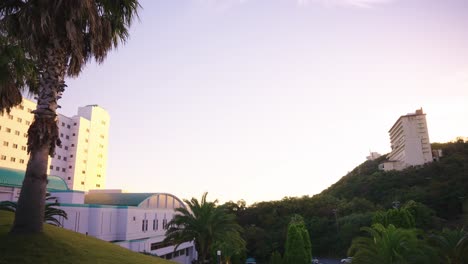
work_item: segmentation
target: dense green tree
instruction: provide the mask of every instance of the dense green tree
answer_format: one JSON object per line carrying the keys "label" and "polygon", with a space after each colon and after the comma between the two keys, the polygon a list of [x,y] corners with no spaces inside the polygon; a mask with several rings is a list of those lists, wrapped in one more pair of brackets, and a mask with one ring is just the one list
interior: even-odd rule
{"label": "dense green tree", "polygon": [[310,264],[312,260],[311,246],[310,237],[302,217],[298,215],[294,215],[289,223],[286,244],[284,258],[284,262],[287,264]]}
{"label": "dense green tree", "polygon": [[448,229],[444,229],[438,234],[430,235],[429,240],[430,244],[436,248],[442,263],[451,264],[468,264],[468,232],[463,229],[454,230]]}
{"label": "dense green tree", "polygon": [[[54,156],[56,145],[60,145],[57,122],[57,102],[66,86],[64,80],[66,76],[77,76],[86,63],[94,57],[98,63],[104,60],[109,50],[117,46],[120,40],[125,41],[128,36],[128,29],[139,7],[138,0],[87,0],[73,1],[51,0],[0,0],[0,35],[7,40],[7,45],[18,47],[19,58],[30,58],[35,64],[31,70],[24,66],[14,66],[5,71],[0,64],[1,77],[0,82],[0,111],[7,110],[22,102],[21,91],[28,85],[30,91],[37,94],[37,108],[33,111],[34,119],[28,131],[27,151],[30,155],[17,207],[12,233],[33,233],[42,231],[44,216],[46,187],[47,183],[48,155]],[[37,76],[37,80],[28,81],[30,76]],[[32,70],[32,74],[22,74]]]}
{"label": "dense green tree", "polygon": [[[176,245],[176,249],[183,242],[195,240],[195,247],[198,253],[199,259],[199,263],[204,263],[210,259],[211,253],[215,250],[214,245],[222,243],[222,241],[227,241],[231,240],[239,245],[243,244],[242,239],[239,234],[243,229],[235,222],[235,216],[228,213],[224,207],[220,207],[216,205],[218,201],[216,200],[212,202],[207,201],[207,193],[204,193],[200,202],[195,197],[190,200],[184,200],[188,208],[181,207],[176,209],[177,214],[174,217],[168,224],[169,228],[166,232],[166,236],[165,241]],[[229,247],[233,246],[230,243]]]}
{"label": "dense green tree", "polygon": [[390,209],[384,212],[383,211],[379,211],[374,214],[373,220],[373,224],[377,224],[377,223],[381,224],[386,227],[387,226],[392,225],[399,228],[415,228],[415,222],[414,217],[409,210],[401,208],[398,209]]}
{"label": "dense green tree", "polygon": [[311,263],[307,261],[308,254],[306,253],[305,244],[304,246],[303,236],[300,229],[297,225],[291,224],[293,225],[289,225],[288,229],[286,245],[284,257],[284,264],[308,264]]}
{"label": "dense green tree", "polygon": [[434,227],[435,215],[434,211],[425,205],[421,203],[411,200],[407,202],[402,206],[403,211],[404,210],[408,210],[406,211],[410,212],[414,219],[415,225],[416,228],[427,229]]}
{"label": "dense green tree", "polygon": [[269,263],[272,264],[283,264],[283,261],[281,255],[278,251],[274,251],[271,255]]}
{"label": "dense green tree", "polygon": [[214,242],[212,249],[212,256],[216,256],[218,250],[222,251],[221,252],[221,258],[223,263],[228,264],[234,263],[233,259],[234,260],[236,256],[240,257],[245,255],[246,247],[246,243],[239,232],[229,232],[224,236],[222,240],[218,240]]}
{"label": "dense green tree", "polygon": [[419,264],[437,263],[431,255],[431,249],[425,243],[425,241],[418,239],[418,235],[417,231],[408,229],[398,228],[390,224],[386,227],[380,224],[376,224],[371,227],[364,227],[363,230],[368,233],[371,237],[359,237],[354,240],[347,254],[353,257],[353,263],[362,264],[392,264],[396,263],[403,264]]}

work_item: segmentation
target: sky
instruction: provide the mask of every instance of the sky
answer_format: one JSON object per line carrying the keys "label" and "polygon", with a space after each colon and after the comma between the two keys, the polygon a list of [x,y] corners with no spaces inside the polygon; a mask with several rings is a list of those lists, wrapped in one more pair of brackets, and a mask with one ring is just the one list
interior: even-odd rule
{"label": "sky", "polygon": [[422,107],[426,111],[430,142],[447,142],[458,136],[468,136],[468,1],[463,0],[172,0],[141,0],[140,19],[132,25],[128,42],[111,53],[103,64],[89,63],[78,78],[67,80],[68,87],[60,101],[62,114],[73,116],[79,106],[98,104],[107,110],[111,116],[107,178],[106,188],[123,189],[132,192],[168,192],[185,199],[200,198],[203,192],[208,192],[208,199],[217,199],[221,202],[244,200],[249,204],[259,202],[320,193],[366,159],[370,150],[388,154],[390,148],[388,131],[400,115],[404,115]]}

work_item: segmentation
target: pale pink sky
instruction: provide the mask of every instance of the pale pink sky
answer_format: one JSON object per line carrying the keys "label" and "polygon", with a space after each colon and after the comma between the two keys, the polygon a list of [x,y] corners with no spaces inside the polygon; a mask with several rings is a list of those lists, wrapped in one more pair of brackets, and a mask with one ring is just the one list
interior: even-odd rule
{"label": "pale pink sky", "polygon": [[207,190],[210,197],[223,201],[244,199],[249,203],[292,196],[312,195],[322,191],[363,161],[370,150],[385,153],[389,151],[388,130],[399,116],[423,107],[427,115],[431,142],[445,142],[460,136],[468,135],[468,1],[462,0],[234,0],[142,0],[141,21],[134,24],[129,42],[112,53],[103,65],[90,64],[77,79],[68,80],[68,88],[61,102],[64,115],[73,115],[79,105],[98,104],[109,110],[111,121],[107,187],[140,192],[170,192],[182,198],[200,197]]}

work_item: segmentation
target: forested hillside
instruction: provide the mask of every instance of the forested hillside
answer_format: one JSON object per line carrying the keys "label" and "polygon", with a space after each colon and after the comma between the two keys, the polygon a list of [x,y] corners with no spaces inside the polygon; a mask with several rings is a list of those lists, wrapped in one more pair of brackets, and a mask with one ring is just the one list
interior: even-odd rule
{"label": "forested hillside", "polygon": [[459,227],[464,224],[468,226],[467,218],[468,206],[468,143],[461,140],[454,143],[432,144],[432,149],[442,149],[443,157],[438,161],[419,167],[414,167],[401,171],[394,171],[386,172],[378,170],[378,164],[383,161],[385,157],[372,161],[367,161],[360,165],[326,190],[317,195],[292,198],[289,197],[279,201],[261,202],[248,207],[242,202],[224,204],[236,215],[239,222],[244,228],[244,237],[247,242],[247,255],[256,257],[260,263],[267,263],[272,253],[276,251],[283,253],[287,227],[292,215],[297,214],[302,216],[309,232],[312,244],[312,255],[317,256],[345,256],[353,238],[362,234],[361,227],[371,225],[374,214],[378,211],[383,211],[399,205],[405,205],[412,210],[417,227],[426,231],[439,230],[444,227]]}

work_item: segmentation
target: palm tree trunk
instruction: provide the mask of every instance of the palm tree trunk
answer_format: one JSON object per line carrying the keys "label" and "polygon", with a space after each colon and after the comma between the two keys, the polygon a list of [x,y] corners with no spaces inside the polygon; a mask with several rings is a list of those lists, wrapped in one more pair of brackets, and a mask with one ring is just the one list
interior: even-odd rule
{"label": "palm tree trunk", "polygon": [[41,66],[42,70],[39,82],[39,92],[37,102],[37,107],[34,112],[34,120],[28,131],[28,150],[30,157],[28,162],[25,176],[19,198],[14,222],[11,233],[37,233],[43,230],[46,191],[47,182],[48,156],[55,155],[55,146],[61,144],[58,135],[57,116],[56,111],[58,107],[57,102],[65,87],[64,80],[66,64],[64,53],[59,49],[54,49],[52,44],[45,52],[41,59]]}

